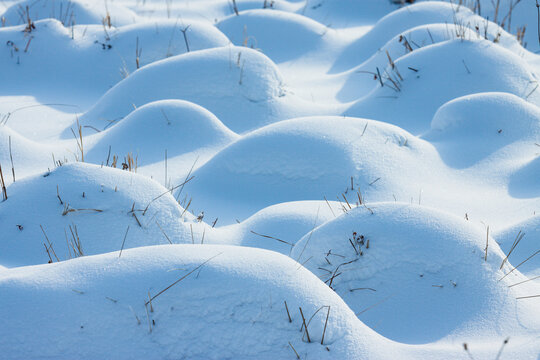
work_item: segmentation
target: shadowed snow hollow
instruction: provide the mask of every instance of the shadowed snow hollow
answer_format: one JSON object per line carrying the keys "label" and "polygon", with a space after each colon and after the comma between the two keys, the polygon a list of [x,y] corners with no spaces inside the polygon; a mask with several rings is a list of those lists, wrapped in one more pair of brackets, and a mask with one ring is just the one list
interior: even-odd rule
{"label": "shadowed snow hollow", "polygon": [[322,0],[320,1],[299,1],[300,6],[296,12],[302,15],[316,20],[320,22],[336,28],[342,28],[363,25],[373,25],[379,18],[392,11],[397,9],[397,6],[389,1],[371,0],[354,1],[344,0]]}
{"label": "shadowed snow hollow", "polygon": [[313,201],[299,201],[278,204],[262,209],[239,224],[234,224],[217,228],[215,232],[209,234],[204,242],[218,244],[227,244],[254,247],[276,251],[286,255],[290,254],[292,247],[302,236],[316,227],[334,218],[341,211],[337,202]]}
{"label": "shadowed snow hollow", "polygon": [[14,131],[8,126],[4,125],[0,125],[0,164],[4,166],[2,168],[6,185],[12,181],[12,177],[9,170],[9,165],[13,159],[14,167],[16,163],[16,178],[21,178],[35,173],[36,169],[46,170],[48,163],[52,164],[51,154],[55,147],[37,143],[26,138]]}
{"label": "shadowed snow hollow", "polygon": [[[259,9],[242,12],[238,16],[232,15],[220,21],[216,26],[236,45],[243,45],[259,49],[277,63],[287,61],[310,53],[319,49],[325,41],[336,41],[334,31],[317,22],[303,16],[280,11],[268,11]],[[274,31],[267,31],[270,27]]]}
{"label": "shadowed snow hollow", "polygon": [[[540,154],[537,152],[532,155],[533,159],[524,164],[524,166],[517,171],[510,179],[508,186],[509,194],[517,198],[540,198],[540,181],[538,181],[540,172]],[[531,150],[537,151],[538,143],[535,143],[536,147]]]}

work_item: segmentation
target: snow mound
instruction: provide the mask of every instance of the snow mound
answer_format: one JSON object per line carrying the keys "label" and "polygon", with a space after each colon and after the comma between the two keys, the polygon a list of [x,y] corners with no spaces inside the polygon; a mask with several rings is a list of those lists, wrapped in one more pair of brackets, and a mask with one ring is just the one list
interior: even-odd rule
{"label": "snow mound", "polygon": [[[324,200],[325,195],[329,200],[342,199],[342,194],[352,183],[361,186],[363,195],[371,199],[374,192],[389,199],[402,190],[407,194],[416,193],[415,180],[421,181],[427,175],[422,173],[419,164],[435,161],[435,153],[428,143],[419,140],[402,130],[387,124],[361,119],[338,117],[310,117],[282,121],[251,132],[224,149],[193,173],[195,179],[186,185],[186,190],[193,198],[192,206],[199,211],[203,210],[211,218],[219,217],[221,224],[243,219],[258,210],[276,203],[303,200]],[[355,189],[347,195],[353,204],[358,201]],[[399,177],[390,176],[389,173],[399,174]],[[376,182],[376,186],[368,185]]]}
{"label": "snow mound", "polygon": [[125,118],[105,132],[104,134],[89,152],[89,159],[98,163],[107,158],[110,145],[111,153],[120,155],[120,158],[130,153],[137,157],[140,165],[164,160],[165,150],[170,157],[191,152],[203,148],[217,148],[222,147],[235,140],[238,136],[222,124],[219,119],[207,110],[195,104],[180,100],[163,100],[146,104],[131,113]]}
{"label": "snow mound", "polygon": [[187,52],[186,41],[190,51],[228,45],[230,40],[212,25],[194,21],[177,22],[170,20],[165,20],[158,23],[139,23],[127,26],[108,28],[104,31],[103,27],[98,25],[84,25],[65,28],[58,20],[48,19],[35,22],[35,29],[29,34],[23,31],[25,26],[0,28],[0,41],[6,46],[0,58],[0,65],[6,69],[3,80],[10,92],[33,95],[39,99],[51,97],[50,82],[57,84],[62,103],[78,103],[82,97],[85,103],[93,104],[107,90],[140,67],[165,58]]}
{"label": "snow mound", "polygon": [[[0,329],[0,347],[13,358],[54,357],[64,359],[91,359],[102,358],[129,359],[138,358],[161,359],[182,356],[192,359],[270,359],[295,357],[292,347],[305,358],[329,359],[372,358],[376,345],[390,344],[358,321],[343,301],[317,278],[288,257],[269,251],[245,248],[217,246],[172,245],[125,250],[120,259],[116,253],[80,258],[56,264],[19,268],[0,273],[0,287],[3,299],[0,315],[13,319]],[[313,318],[308,326],[311,343],[302,340],[300,306],[307,321],[321,306],[325,306]],[[284,302],[286,300],[292,322],[289,322]],[[384,348],[377,350],[377,358],[383,358]],[[330,311],[324,332],[328,306]],[[19,345],[24,337],[26,346]],[[150,295],[154,298],[146,307]],[[54,310],[61,309],[61,316]]]}
{"label": "snow mound", "polygon": [[[540,209],[540,62],[535,1],[503,0],[233,0],[2,0],[0,8],[0,163],[7,188],[0,200],[0,358],[131,359],[368,359],[373,360],[540,359],[540,253],[538,216]],[[302,326],[299,306],[307,320],[311,342]]]}
{"label": "snow mound", "polygon": [[[13,93],[31,94],[37,98],[45,87],[50,92],[50,81],[54,79],[62,84],[68,84],[67,75],[75,73],[69,70],[74,67],[72,63],[74,53],[80,50],[73,46],[74,42],[71,38],[71,32],[56,19],[47,19],[35,22],[31,35],[24,32],[24,26],[6,27],[0,29],[0,41],[6,45],[0,61],[2,68],[6,69],[3,80]],[[85,76],[79,74],[69,80],[86,80]],[[52,47],[56,51],[51,51]]]}
{"label": "snow mound", "polygon": [[285,118],[294,111],[286,107],[283,101],[291,97],[285,95],[282,78],[275,64],[265,56],[251,48],[225,47],[198,51],[155,62],[142,68],[107,92],[90,111],[83,116],[84,122],[102,129],[111,120],[117,120],[127,115],[133,108],[149,102],[164,99],[182,99],[194,102],[206,108],[218,116],[225,125],[236,132],[242,132]]}
{"label": "snow mound", "polygon": [[7,187],[8,199],[0,204],[0,264],[8,267],[46,263],[50,260],[54,261],[65,260],[82,254],[87,255],[120,250],[125,239],[124,248],[175,242],[191,242],[190,229],[184,222],[189,222],[194,218],[181,208],[167,190],[152,180],[127,171],[78,163],[64,165],[42,175],[21,180]]}
{"label": "snow mound", "polygon": [[[100,24],[109,22],[116,26],[134,23],[138,17],[136,14],[127,8],[110,2],[100,2],[73,0],[24,0],[15,3],[8,8],[6,10],[2,16],[6,19],[6,25],[11,26],[22,24],[26,24],[28,20],[35,21],[49,18],[58,20],[66,27],[78,24]],[[111,19],[106,19],[108,15]]]}
{"label": "snow mound", "polygon": [[131,59],[128,63],[133,64],[133,54],[138,44],[140,52],[139,60],[140,67],[162,59],[192,51],[196,51],[211,48],[225,46],[230,43],[229,39],[214,26],[205,22],[191,20],[187,19],[182,21],[172,20],[164,20],[157,22],[146,22],[120,27],[111,37],[111,44],[123,55],[125,59]]}
{"label": "snow mound", "polygon": [[[540,254],[533,255],[540,249],[540,215],[535,215],[527,219],[497,232],[493,235],[506,255],[512,250],[508,260],[517,265],[525,261],[519,268],[520,271],[529,277],[540,276]],[[511,250],[515,243],[515,249]],[[530,260],[526,260],[531,256]]]}
{"label": "snow mound", "polygon": [[[451,215],[420,206],[395,203],[378,203],[369,205],[371,210],[363,207],[356,208],[308,233],[294,246],[291,256],[316,274],[339,294],[363,322],[385,336],[395,340],[410,343],[421,343],[432,342],[449,336],[465,338],[477,331],[494,336],[504,336],[515,331],[522,320],[514,308],[523,306],[537,314],[530,303],[520,303],[515,299],[520,289],[507,288],[509,284],[525,279],[517,270],[499,281],[512,267],[509,263],[499,271],[504,255],[495,241],[491,237],[485,262],[486,230]],[[540,323],[537,318],[529,321],[525,327],[530,334],[540,328]]]}
{"label": "snow mound", "polygon": [[[540,138],[540,109],[536,106],[517,96],[507,93],[481,93],[457,98],[445,104],[437,110],[431,123],[431,130],[422,138],[435,144],[444,160],[451,166],[460,167],[468,167],[513,143],[529,143],[532,148],[534,140]],[[523,148],[519,147],[516,156],[523,152]]]}
{"label": "snow mound", "polygon": [[338,94],[338,98],[342,101],[351,101],[356,100],[365,95],[381,84],[375,76],[378,67],[382,73],[390,64],[390,60],[393,61],[415,50],[450,40],[456,39],[458,35],[465,39],[481,39],[485,37],[489,40],[497,39],[498,44],[514,52],[519,54],[523,49],[514,36],[503,31],[494,24],[490,27],[485,28],[486,32],[481,34],[472,27],[465,27],[460,24],[443,24],[437,23],[433,24],[421,25],[407,30],[395,36],[373,54],[370,58],[346,72],[347,80]]}
{"label": "snow mound", "polygon": [[[456,38],[458,33],[466,38],[475,37],[482,37],[486,34],[489,41],[497,38],[500,44],[507,46],[517,51],[520,49],[515,39],[498,26],[475,14],[466,7],[460,6],[445,2],[436,1],[434,2],[422,2],[407,6],[392,12],[380,19],[370,31],[347,47],[340,55],[332,71],[342,71],[362,63],[374,54],[380,51],[383,46],[395,37],[404,36],[409,40],[411,46],[415,47],[415,43],[421,46],[433,43],[436,39],[429,35],[433,25],[440,24],[446,25],[446,38]],[[408,36],[410,31],[417,27],[426,27],[420,37]],[[425,35],[430,39],[426,41]]]}
{"label": "snow mound", "polygon": [[[520,57],[496,44],[483,40],[451,40],[416,50],[394,61],[397,71],[388,66],[387,70],[379,69],[383,74],[384,87],[378,87],[365,97],[359,100],[346,111],[347,115],[371,118],[399,125],[414,134],[423,133],[429,129],[429,125],[437,109],[445,103],[458,97],[481,92],[505,92],[522,97],[533,103],[540,103],[540,95],[533,91],[535,80],[528,64]],[[398,71],[403,80],[399,79]],[[392,82],[387,78],[392,77]],[[496,78],[493,74],[499,74]]]}
{"label": "snow mound", "polygon": [[333,35],[334,31],[317,22],[303,16],[283,11],[270,11],[260,9],[245,11],[236,16],[232,15],[215,24],[235,45],[242,45],[259,49],[277,63],[288,61],[316,50],[320,47],[322,42]]}

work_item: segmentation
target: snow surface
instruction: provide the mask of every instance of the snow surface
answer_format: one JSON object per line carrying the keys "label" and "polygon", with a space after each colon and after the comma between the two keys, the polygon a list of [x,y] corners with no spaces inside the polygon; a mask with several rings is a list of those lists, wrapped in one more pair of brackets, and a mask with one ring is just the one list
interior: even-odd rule
{"label": "snow surface", "polygon": [[5,192],[0,184],[0,345],[2,359],[31,359],[540,359],[540,64],[536,6],[533,1],[414,1],[414,5],[387,0],[197,0],[160,1],[10,0],[0,2],[0,161]]}

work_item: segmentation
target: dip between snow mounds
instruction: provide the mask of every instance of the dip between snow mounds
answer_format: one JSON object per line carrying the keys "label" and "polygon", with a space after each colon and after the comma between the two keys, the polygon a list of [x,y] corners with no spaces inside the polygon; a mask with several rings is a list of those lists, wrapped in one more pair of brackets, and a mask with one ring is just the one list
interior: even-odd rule
{"label": "dip between snow mounds", "polygon": [[378,87],[369,94],[352,105],[344,114],[351,116],[365,117],[383,121],[397,125],[414,134],[421,134],[429,130],[429,125],[437,109],[445,103],[458,97],[481,92],[506,92],[523,98],[535,104],[540,104],[540,93],[534,91],[536,79],[526,61],[503,47],[485,40],[451,40],[416,50],[398,59],[394,59],[395,65],[404,80],[400,81],[391,66],[387,66],[387,72],[399,81],[397,90],[390,81],[386,81],[384,87]]}
{"label": "dip between snow mounds", "polygon": [[[540,214],[537,214],[527,219],[494,233],[494,237],[499,244],[503,251],[507,254],[512,251],[508,259],[516,266],[524,261],[524,263],[519,266],[519,270],[529,278],[540,276],[540,253],[536,253],[540,250]],[[540,280],[536,277],[536,282],[540,284]],[[527,260],[530,256],[531,258]]]}
{"label": "dip between snow mounds", "polygon": [[12,182],[10,147],[9,145],[11,140],[11,152],[15,169],[16,179],[36,173],[36,169],[47,170],[48,164],[52,163],[51,153],[59,147],[51,146],[37,143],[26,138],[6,125],[0,125],[0,163],[6,185]]}
{"label": "dip between snow mounds", "polygon": [[484,261],[486,241],[486,230],[463,219],[425,207],[395,203],[376,203],[369,205],[374,214],[362,207],[356,208],[308,233],[295,245],[291,257],[310,269],[338,293],[363,322],[384,336],[397,341],[409,343],[427,343],[446,338],[456,341],[466,341],[470,338],[499,338],[537,335],[540,328],[538,307],[532,301],[516,300],[516,297],[537,294],[540,287],[534,284],[522,285],[511,288],[507,286],[527,279],[517,270],[499,281],[515,264],[507,263],[500,272],[499,268],[505,256],[493,238],[489,238],[487,261]]}
{"label": "dip between snow mounds", "polygon": [[[129,231],[124,244],[124,249],[142,246],[184,242],[191,242],[189,222],[194,222],[192,215],[182,209],[166,189],[151,179],[127,171],[79,163],[74,163],[61,166],[48,173],[18,181],[7,188],[8,200],[0,204],[0,264],[8,267],[46,263],[50,260],[45,247],[46,245],[53,261],[64,260],[83,254],[88,255],[120,250],[128,227]],[[39,225],[42,226],[51,244],[49,244]],[[203,225],[194,223],[194,230]],[[142,215],[147,205],[149,209]],[[151,201],[163,194],[156,201]],[[77,245],[81,244],[81,252]]]}
{"label": "dip between snow mounds", "polygon": [[138,20],[138,15],[127,8],[111,2],[87,1],[75,0],[23,0],[15,3],[8,8],[0,17],[4,17],[6,22],[6,26],[13,26],[27,23],[28,18],[32,21],[52,18],[61,22],[66,27],[79,24],[83,25],[94,24],[101,25],[103,22],[108,23],[107,16],[110,16],[110,21],[113,26],[117,26],[131,24]]}
{"label": "dip between snow mounds", "polygon": [[288,61],[307,55],[312,52],[321,51],[321,47],[330,45],[330,43],[338,41],[335,31],[315,21],[303,16],[283,11],[269,11],[265,9],[243,11],[237,16],[233,14],[217,23],[216,26],[236,45],[259,49],[276,63]]}
{"label": "dip between snow mounds", "polygon": [[[535,152],[532,160],[528,161],[517,171],[512,176],[508,186],[510,195],[519,198],[540,198],[540,157],[537,149],[533,149]],[[537,144],[535,143],[536,148],[538,148]]]}
{"label": "dip between snow mounds", "polygon": [[[341,210],[338,203],[330,200],[331,209],[325,201],[294,201],[270,206],[259,211],[240,223],[216,228],[214,232],[207,233],[205,243],[235,245],[265,249],[275,251],[289,256],[294,244],[305,234],[320,225],[334,218]],[[206,221],[211,223],[212,219]]]}
{"label": "dip between snow mounds", "polygon": [[[59,359],[132,359],[136,358],[153,359],[175,358],[206,359],[280,359],[296,358],[291,344],[303,359],[393,359],[391,343],[358,321],[342,299],[312,274],[287,257],[273,252],[258,249],[220,246],[174,245],[125,250],[120,259],[117,252],[76,259],[60,263],[0,271],[0,288],[3,304],[0,315],[9,320],[0,329],[0,348],[13,359],[53,357]],[[307,326],[312,343],[307,343],[307,336],[299,331],[302,324],[299,306],[308,321],[321,306],[330,306],[330,311],[324,332],[328,308],[321,309]],[[289,322],[284,302],[286,300],[292,322]],[[183,277],[180,282],[161,293],[166,287]],[[151,304],[143,305],[153,296]]]}
{"label": "dip between snow mounds", "polygon": [[[210,23],[214,23],[235,13],[231,0],[230,2],[218,0],[176,1],[166,2],[158,0],[156,1],[146,1],[143,6],[137,5],[137,9],[141,10],[147,19],[154,19],[160,21],[166,18],[171,19],[190,19],[199,20]],[[277,10],[293,12],[300,8],[303,4],[299,2],[292,2],[289,0],[267,0],[266,5],[266,11],[271,12]],[[237,10],[241,13],[248,10],[264,8],[264,0],[236,0]]]}
{"label": "dip between snow mounds", "polygon": [[338,29],[359,26],[372,26],[379,18],[392,11],[398,9],[398,4],[393,4],[389,1],[371,0],[352,1],[348,0],[324,0],[319,2],[303,1],[298,2],[301,6],[295,11],[297,13],[316,20]]}
{"label": "dip between snow mounds", "polygon": [[104,162],[108,155],[110,146],[111,154],[117,154],[121,159],[129,153],[137,157],[139,166],[150,164],[163,161],[166,150],[169,158],[195,152],[212,149],[216,151],[237,139],[239,136],[223,125],[217,117],[201,106],[183,100],[163,100],[146,104],[134,111],[104,132],[97,136],[101,136],[88,152],[88,159],[93,162],[98,163]]}
{"label": "dip between snow mounds", "polygon": [[[188,20],[181,21],[165,20],[158,23],[149,22],[120,27],[104,28],[100,25],[84,25],[66,28],[57,20],[48,19],[35,22],[35,28],[29,37],[24,31],[24,26],[0,28],[0,42],[8,45],[3,48],[0,63],[5,70],[3,74],[3,83],[7,85],[5,91],[9,90],[9,96],[15,93],[30,94],[39,99],[58,96],[63,102],[80,103],[79,97],[92,97],[84,100],[84,104],[92,103],[117,83],[137,69],[137,60],[140,67],[165,58],[187,52],[183,31],[184,29],[190,52],[229,44],[227,37],[210,24]],[[51,94],[50,83],[56,84],[55,94]],[[138,60],[136,55],[138,49]]]}
{"label": "dip between snow mounds", "polygon": [[[359,186],[363,196],[371,202],[375,198],[390,200],[393,193],[399,198],[408,198],[413,194],[417,194],[419,186],[444,173],[438,154],[430,144],[416,138],[403,130],[391,125],[370,120],[330,116],[292,119],[276,123],[249,133],[221,151],[193,173],[195,179],[186,185],[185,191],[193,198],[191,210],[197,213],[202,210],[212,219],[219,217],[220,224],[228,224],[245,218],[265,207],[278,203],[301,200],[333,200],[344,201],[341,194],[345,192],[353,205],[358,200],[356,192]],[[346,191],[351,186],[351,176],[356,190]]]}
{"label": "dip between snow mounds", "polygon": [[137,107],[153,101],[165,99],[182,99],[199,104],[215,114],[227,127],[236,132],[244,132],[264,125],[296,116],[318,112],[327,113],[329,109],[305,102],[286,92],[282,78],[275,64],[264,55],[252,49],[241,47],[228,46],[194,52],[155,62],[140,69],[114,87],[103,96],[92,109],[82,116],[83,123],[101,129],[112,121],[117,121],[124,117]]}
{"label": "dip between snow mounds", "polygon": [[464,168],[487,161],[491,163],[496,163],[496,171],[500,172],[509,167],[515,173],[517,165],[536,156],[540,148],[534,144],[540,140],[540,110],[537,106],[509,93],[480,93],[457,98],[441,106],[435,114],[431,123],[431,130],[425,134],[422,138],[434,144],[445,162],[451,167]]}

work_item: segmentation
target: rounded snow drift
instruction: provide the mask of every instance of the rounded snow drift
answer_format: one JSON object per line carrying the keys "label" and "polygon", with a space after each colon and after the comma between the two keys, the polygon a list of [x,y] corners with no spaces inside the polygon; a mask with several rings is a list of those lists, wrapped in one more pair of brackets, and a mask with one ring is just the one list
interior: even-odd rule
{"label": "rounded snow drift", "polygon": [[34,21],[51,18],[56,19],[67,27],[80,24],[102,24],[103,21],[110,21],[112,25],[117,26],[133,23],[137,19],[137,15],[127,8],[113,3],[92,2],[77,0],[24,0],[15,3],[6,9],[2,17],[6,19],[6,25],[13,26],[27,23],[27,19]]}
{"label": "rounded snow drift", "polygon": [[[306,269],[298,269],[298,265],[288,257],[269,251],[248,248],[202,245],[173,245],[125,250],[120,259],[116,253],[81,258],[56,264],[19,268],[0,273],[0,291],[3,297],[0,315],[12,319],[0,328],[0,347],[14,358],[55,357],[85,359],[113,358],[118,359],[148,358],[159,359],[182,356],[192,359],[270,359],[295,357],[292,348],[309,358],[328,359],[380,358],[391,343],[360,323],[341,298]],[[302,324],[299,307],[307,318],[310,344],[305,333],[298,331]],[[20,336],[25,338],[25,346],[20,346]],[[61,316],[50,309],[61,309]],[[285,301],[291,318],[289,322]]]}
{"label": "rounded snow drift", "polygon": [[[221,151],[205,164],[194,172],[195,180],[186,185],[186,191],[193,195],[193,207],[204,211],[212,218],[219,217],[221,224],[243,219],[257,211],[273,204],[290,201],[335,199],[337,195],[342,200],[342,194],[352,181],[363,187],[363,195],[369,196],[373,192],[383,193],[391,198],[392,193],[411,186],[415,181],[404,182],[387,175],[389,171],[411,179],[421,179],[419,161],[431,161],[429,157],[433,152],[423,143],[404,131],[387,124],[361,119],[338,117],[310,117],[282,121],[251,132]],[[355,189],[347,194],[353,205],[358,199]],[[367,186],[382,175],[385,179],[375,186]]]}
{"label": "rounded snow drift", "polygon": [[146,104],[134,111],[107,130],[89,152],[89,157],[93,161],[99,162],[106,158],[110,148],[112,154],[119,154],[121,158],[129,153],[136,154],[141,165],[163,160],[165,150],[170,157],[191,152],[203,148],[217,148],[222,147],[235,140],[238,136],[222,124],[220,120],[207,110],[195,104],[180,100],[163,100]]}
{"label": "rounded snow drift", "polygon": [[55,262],[85,255],[97,254],[140,246],[160,244],[191,242],[189,226],[183,222],[193,221],[193,216],[182,209],[166,189],[154,181],[131,172],[81,163],[73,163],[64,165],[44,174],[19,180],[8,187],[8,199],[0,204],[0,264],[10,267]]}
{"label": "rounded snow drift", "polygon": [[85,124],[89,124],[97,128],[103,128],[110,121],[116,121],[126,116],[133,110],[133,105],[138,107],[150,102],[165,99],[182,99],[199,104],[218,116],[225,125],[236,132],[246,131],[276,120],[280,115],[281,107],[278,98],[284,95],[282,80],[277,68],[271,60],[255,50],[229,46],[192,52],[155,62],[140,69],[119,83],[104,95],[90,111],[83,115],[82,119]]}
{"label": "rounded snow drift", "polygon": [[[345,113],[349,116],[359,116],[371,118],[395,124],[415,134],[422,134],[429,130],[431,121],[438,108],[450,101],[462,96],[485,92],[503,92],[520,96],[528,89],[533,90],[535,79],[530,66],[523,58],[496,44],[485,40],[450,40],[444,42],[416,50],[394,61],[395,70],[389,65],[385,71],[392,80],[384,76],[384,87],[378,87],[352,105]],[[540,103],[540,94],[532,93],[528,100],[533,103]]]}
{"label": "rounded snow drift", "polygon": [[515,95],[507,93],[480,93],[454,99],[440,107],[435,114],[431,123],[431,130],[422,138],[435,144],[444,160],[451,166],[460,167],[468,167],[487,157],[508,145],[517,142],[533,141],[540,137],[540,109],[536,106]]}
{"label": "rounded snow drift", "polygon": [[[508,264],[499,271],[504,255],[495,241],[490,237],[486,260],[486,231],[452,215],[419,206],[395,203],[373,203],[368,208],[358,207],[308,233],[294,246],[291,257],[318,275],[344,299],[362,321],[383,335],[397,341],[411,343],[428,343],[456,334],[465,337],[472,334],[472,328],[488,333],[496,328],[501,332],[510,331],[520,321],[512,309],[517,306],[515,289],[507,288],[509,284],[525,279],[518,271],[499,281],[513,266]],[[531,328],[539,328],[540,324],[537,319],[532,321]]]}

